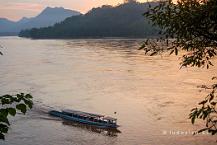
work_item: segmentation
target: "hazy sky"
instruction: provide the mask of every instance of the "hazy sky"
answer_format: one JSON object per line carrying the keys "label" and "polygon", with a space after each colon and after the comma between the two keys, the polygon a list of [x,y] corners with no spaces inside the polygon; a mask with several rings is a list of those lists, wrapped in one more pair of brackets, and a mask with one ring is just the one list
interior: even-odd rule
{"label": "hazy sky", "polygon": [[[74,10],[77,10],[83,13],[87,12],[89,10],[94,7],[96,7],[107,4],[114,5],[116,5],[123,2],[123,0],[0,0],[0,18],[8,18],[8,19],[16,21],[25,16],[26,17],[30,17],[35,16],[39,13],[46,7],[48,6],[53,7],[62,7]],[[145,2],[148,0],[137,0],[140,2]]]}

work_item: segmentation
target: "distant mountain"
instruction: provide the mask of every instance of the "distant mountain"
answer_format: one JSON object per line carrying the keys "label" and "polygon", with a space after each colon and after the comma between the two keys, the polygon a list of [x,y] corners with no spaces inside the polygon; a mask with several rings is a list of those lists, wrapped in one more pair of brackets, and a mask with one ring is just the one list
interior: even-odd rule
{"label": "distant mountain", "polygon": [[22,37],[41,38],[96,38],[101,37],[99,38],[106,37],[147,37],[157,35],[158,30],[151,25],[146,18],[142,14],[149,8],[149,4],[155,5],[158,3],[146,3],[128,2],[130,3],[125,3],[115,7],[106,5],[98,8],[94,8],[84,15],[75,16],[68,18],[62,22],[58,23],[51,27],[41,28],[35,28],[28,30],[20,31],[22,32],[18,35]]}
{"label": "distant mountain", "polygon": [[[24,28],[37,28],[50,26],[54,25],[54,24],[62,21],[68,17],[75,16],[75,15],[79,15],[82,14],[76,11],[68,10],[61,7],[59,8],[52,8],[48,7],[42,11],[39,15],[33,18],[27,20],[25,19],[22,21],[27,21]],[[23,30],[23,27],[22,28]]]}
{"label": "distant mountain", "polygon": [[48,7],[42,11],[38,16],[30,18],[27,18],[25,17],[20,20],[16,22],[11,21],[4,18],[0,18],[0,35],[3,34],[17,34],[22,30],[24,29],[37,28],[51,26],[62,21],[68,17],[79,15],[82,13],[76,11],[65,9],[61,7],[51,8],[52,7]]}
{"label": "distant mountain", "polygon": [[9,20],[5,18],[0,18],[0,23],[3,24],[4,24],[4,26],[10,25],[14,23],[14,22]]}
{"label": "distant mountain", "polygon": [[14,22],[4,18],[0,18],[0,32],[11,32],[14,30],[11,31],[7,31],[14,27]]}
{"label": "distant mountain", "polygon": [[24,24],[30,21],[32,19],[30,18],[24,17],[17,22],[17,23],[22,24]]}

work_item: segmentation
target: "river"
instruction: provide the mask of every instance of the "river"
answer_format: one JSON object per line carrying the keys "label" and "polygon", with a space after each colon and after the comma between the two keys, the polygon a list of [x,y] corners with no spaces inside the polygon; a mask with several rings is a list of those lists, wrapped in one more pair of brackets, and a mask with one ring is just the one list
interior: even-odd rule
{"label": "river", "polygon": [[[24,116],[20,114],[16,117],[11,119],[11,126],[5,141],[0,141],[0,145],[111,145],[194,145],[215,144],[216,138],[205,134],[192,136],[192,132],[204,125],[199,121],[193,126],[188,118],[189,111],[204,97],[205,92],[196,86],[211,83],[210,79],[216,74],[217,70],[216,66],[209,69],[187,68],[180,69],[181,56],[146,56],[143,51],[137,49],[142,43],[142,39],[89,39],[85,40],[81,39],[71,40],[34,40],[15,37],[0,37],[0,44],[5,48],[0,48],[4,55],[0,57],[0,91],[2,95],[7,93],[14,94],[21,92],[33,94],[35,107]],[[117,118],[120,132],[116,133],[67,122],[49,116],[46,112],[52,109],[60,110],[65,108],[109,115]],[[217,65],[216,60],[213,63]]]}

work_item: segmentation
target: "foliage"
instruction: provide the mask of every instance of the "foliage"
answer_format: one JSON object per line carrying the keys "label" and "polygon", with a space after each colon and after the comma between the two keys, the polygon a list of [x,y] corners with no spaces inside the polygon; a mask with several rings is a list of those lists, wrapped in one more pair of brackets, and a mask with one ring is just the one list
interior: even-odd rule
{"label": "foliage", "polygon": [[205,86],[203,87],[206,89],[210,90],[210,92],[206,97],[204,100],[199,103],[200,107],[193,108],[191,111],[190,116],[193,125],[195,123],[195,119],[197,118],[202,119],[206,121],[206,127],[198,131],[199,133],[205,131],[207,131],[213,135],[217,133],[217,111],[216,107],[217,103],[217,94],[216,96],[217,90],[217,78],[215,77],[212,79],[216,81],[216,83],[209,87]]}
{"label": "foliage", "polygon": [[154,40],[148,39],[141,48],[145,50],[146,53],[151,53],[152,55],[161,53],[170,50],[171,54],[175,52],[176,56],[181,49],[189,53],[184,54],[183,57],[182,66],[195,66],[200,67],[206,65],[208,69],[211,64],[210,59],[217,55],[217,0],[179,0],[176,5],[170,0],[166,1],[161,1],[158,6],[149,9],[144,15],[151,20],[154,25],[156,25],[162,29],[160,33],[162,37],[160,39]]}
{"label": "foliage", "polygon": [[[172,54],[178,55],[180,51],[184,53],[182,58],[181,66],[203,67],[206,66],[207,70],[212,64],[212,58],[216,57],[217,53],[217,0],[178,0],[177,3],[173,3],[172,0],[163,0],[165,1],[160,1],[158,6],[152,7],[150,5],[150,9],[143,15],[150,19],[154,26],[158,26],[162,30],[158,33],[162,36],[158,39],[147,39],[141,47],[140,49],[144,50],[146,54],[155,55],[163,53],[168,51]],[[203,101],[199,103],[199,107],[192,109],[191,113],[189,116],[193,125],[196,119],[201,119],[206,120],[206,127],[197,132],[209,131],[212,135],[217,134],[217,113],[216,108],[217,98],[216,91],[217,87],[217,83],[214,83],[211,87],[206,87],[207,89],[209,88],[211,91]]]}
{"label": "foliage", "polygon": [[[8,95],[6,95],[0,96],[0,140],[3,139],[3,140],[5,139],[5,135],[8,131],[10,125],[9,120],[9,114],[10,116],[14,116],[18,113],[16,112],[19,111],[24,114],[26,113],[27,109],[31,109],[33,105],[32,98],[33,97],[29,94],[19,93],[21,94],[14,95],[14,96],[6,94]],[[0,55],[4,55],[3,54],[0,50]],[[0,48],[4,48],[1,46],[0,44]]]}
{"label": "foliage", "polygon": [[[94,8],[84,15],[73,16],[51,27],[41,28],[35,28],[28,30],[24,30],[20,32],[19,36],[23,37],[38,38],[91,38],[114,37],[146,37],[150,36],[157,35],[158,30],[148,23],[148,20],[145,20],[142,15],[144,11],[148,8],[148,3],[143,3],[131,2],[112,7],[114,6],[105,5],[98,8]],[[156,5],[156,3],[151,3],[151,5]]]}
{"label": "foliage", "polygon": [[15,116],[17,113],[19,111],[24,114],[25,114],[28,108],[31,109],[33,104],[32,100],[32,96],[29,94],[25,94],[21,93],[14,96],[10,95],[6,95],[0,96],[0,103],[1,107],[0,112],[0,139],[5,139],[5,135],[8,131],[10,124],[8,119],[9,115],[11,116]]}

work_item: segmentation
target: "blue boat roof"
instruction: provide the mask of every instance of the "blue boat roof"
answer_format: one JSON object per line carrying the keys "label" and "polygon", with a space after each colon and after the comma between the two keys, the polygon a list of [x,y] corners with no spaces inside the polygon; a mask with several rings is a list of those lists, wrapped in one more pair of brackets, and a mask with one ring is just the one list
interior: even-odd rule
{"label": "blue boat roof", "polygon": [[98,118],[103,117],[104,117],[104,115],[96,114],[84,112],[75,110],[67,109],[65,110],[61,110],[64,112],[69,113],[76,114],[84,116],[93,117],[100,117]]}
{"label": "blue boat roof", "polygon": [[103,115],[91,113],[84,112],[70,109],[64,109],[66,110],[62,110],[62,112],[71,113],[72,114],[76,114],[82,116],[90,117],[97,118],[101,118],[101,117],[106,120],[116,121],[118,119],[107,116],[105,118],[105,115]]}

